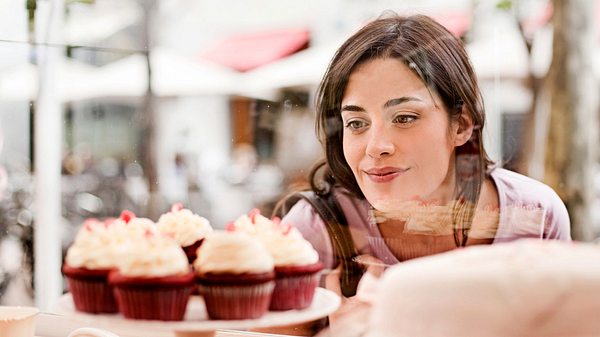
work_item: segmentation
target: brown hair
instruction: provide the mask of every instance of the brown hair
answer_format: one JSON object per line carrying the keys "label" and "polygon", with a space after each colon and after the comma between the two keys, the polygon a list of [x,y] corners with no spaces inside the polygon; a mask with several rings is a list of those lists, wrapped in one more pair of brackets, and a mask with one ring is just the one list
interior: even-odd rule
{"label": "brown hair", "polygon": [[[421,78],[431,92],[437,94],[449,115],[449,121],[458,121],[462,113],[469,114],[475,126],[470,140],[462,146],[456,148],[456,161],[462,156],[476,156],[477,160],[470,160],[468,165],[456,165],[456,187],[455,196],[458,200],[469,201],[476,204],[486,173],[486,168],[492,164],[483,146],[482,138],[485,116],[482,97],[477,83],[477,79],[461,40],[453,35],[444,27],[429,17],[423,15],[403,16],[388,14],[369,23],[344,42],[335,54],[317,91],[316,102],[317,117],[316,126],[317,133],[325,149],[328,176],[360,198],[365,198],[352,172],[345,159],[342,145],[343,133],[341,114],[341,101],[351,73],[362,63],[376,58],[393,58],[401,60],[416,74]],[[456,213],[455,225],[463,228],[463,223],[469,223],[474,213],[470,206]]]}

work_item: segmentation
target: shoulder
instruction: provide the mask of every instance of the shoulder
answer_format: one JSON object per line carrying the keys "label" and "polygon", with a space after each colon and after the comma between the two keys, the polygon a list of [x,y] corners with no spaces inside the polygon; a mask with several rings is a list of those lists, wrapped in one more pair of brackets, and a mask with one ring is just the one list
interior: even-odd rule
{"label": "shoulder", "polygon": [[542,211],[545,226],[543,235],[545,238],[570,240],[570,221],[568,213],[564,203],[557,193],[549,186],[537,180],[515,172],[500,168],[495,168],[490,174],[497,188],[501,205],[501,212],[507,212],[512,209],[527,210],[529,214],[534,210],[538,210]]}
{"label": "shoulder", "polygon": [[282,219],[282,222],[288,223],[299,229],[305,237],[311,232],[318,231],[325,226],[324,225],[323,221],[315,209],[309,201],[303,198],[299,198],[285,215]]}
{"label": "shoulder", "polygon": [[352,193],[345,189],[340,187],[333,188],[333,194],[340,208],[344,213],[350,225],[352,225],[354,218],[366,219],[368,217],[369,205],[365,199],[361,199],[353,195]]}
{"label": "shoulder", "polygon": [[551,192],[555,194],[554,190],[549,186],[539,181],[519,173],[502,168],[494,168],[490,174],[496,183],[496,184],[500,183],[504,184],[510,188],[518,189],[527,188],[532,188],[537,191],[546,192]]}
{"label": "shoulder", "polygon": [[319,259],[324,265],[326,269],[332,268],[335,264],[335,259],[331,242],[324,220],[310,202],[306,199],[300,198],[290,209],[280,222],[294,226],[302,235],[315,249],[319,255]]}
{"label": "shoulder", "polygon": [[503,194],[508,198],[507,202],[511,203],[517,203],[539,205],[550,205],[559,204],[564,205],[557,193],[549,186],[537,180],[515,172],[500,168],[496,168],[491,172],[491,176],[498,190],[498,194]]}
{"label": "shoulder", "polygon": [[332,200],[328,201],[312,194],[310,200],[302,197],[296,202],[284,218],[284,219],[292,221],[299,226],[305,227],[324,226],[323,220],[320,215],[318,210],[314,207],[313,203],[317,203],[319,200],[331,208],[331,201],[334,201],[337,207],[342,213],[349,225],[352,226],[357,222],[367,220],[369,209],[369,205],[366,200],[358,198],[346,190],[340,187],[334,187],[331,192],[333,197]]}

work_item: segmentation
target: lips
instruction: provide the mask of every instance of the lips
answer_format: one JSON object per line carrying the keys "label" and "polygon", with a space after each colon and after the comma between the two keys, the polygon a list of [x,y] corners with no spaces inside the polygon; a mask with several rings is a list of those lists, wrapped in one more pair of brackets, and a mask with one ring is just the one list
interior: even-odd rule
{"label": "lips", "polygon": [[364,171],[370,179],[374,182],[379,183],[383,183],[388,182],[393,180],[397,177],[409,170],[408,168],[388,167],[383,167],[381,168],[374,168]]}

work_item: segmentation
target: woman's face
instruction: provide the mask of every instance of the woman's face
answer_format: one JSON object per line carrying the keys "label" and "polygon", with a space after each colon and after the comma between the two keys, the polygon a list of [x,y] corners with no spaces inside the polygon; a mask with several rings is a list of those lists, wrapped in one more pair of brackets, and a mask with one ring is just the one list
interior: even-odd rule
{"label": "woman's face", "polygon": [[447,202],[452,198],[454,190],[454,147],[462,144],[456,123],[450,126],[447,112],[441,102],[407,66],[399,60],[390,58],[372,60],[359,66],[350,76],[342,99],[341,112],[344,127],[343,136],[343,148],[345,158],[366,198],[377,210],[392,210],[395,202],[401,202],[417,198],[430,201]]}

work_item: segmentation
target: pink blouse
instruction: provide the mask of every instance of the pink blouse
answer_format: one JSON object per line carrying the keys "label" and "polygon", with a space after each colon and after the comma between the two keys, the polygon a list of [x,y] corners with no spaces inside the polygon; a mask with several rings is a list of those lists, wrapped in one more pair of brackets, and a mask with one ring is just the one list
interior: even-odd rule
{"label": "pink blouse", "polygon": [[[508,242],[523,238],[553,239],[567,241],[571,241],[569,216],[563,202],[552,188],[540,182],[520,174],[501,168],[496,168],[491,173],[491,178],[495,184],[499,195],[499,222],[493,243]],[[353,197],[343,188],[334,189],[334,194],[346,217],[355,246],[360,254],[369,254],[391,265],[399,262],[386,245],[375,221],[368,221],[371,217],[370,206],[367,201]],[[300,200],[281,221],[293,224],[314,247],[318,252],[321,260],[327,269],[335,266],[335,258],[333,252],[333,247],[323,221],[308,202]]]}

